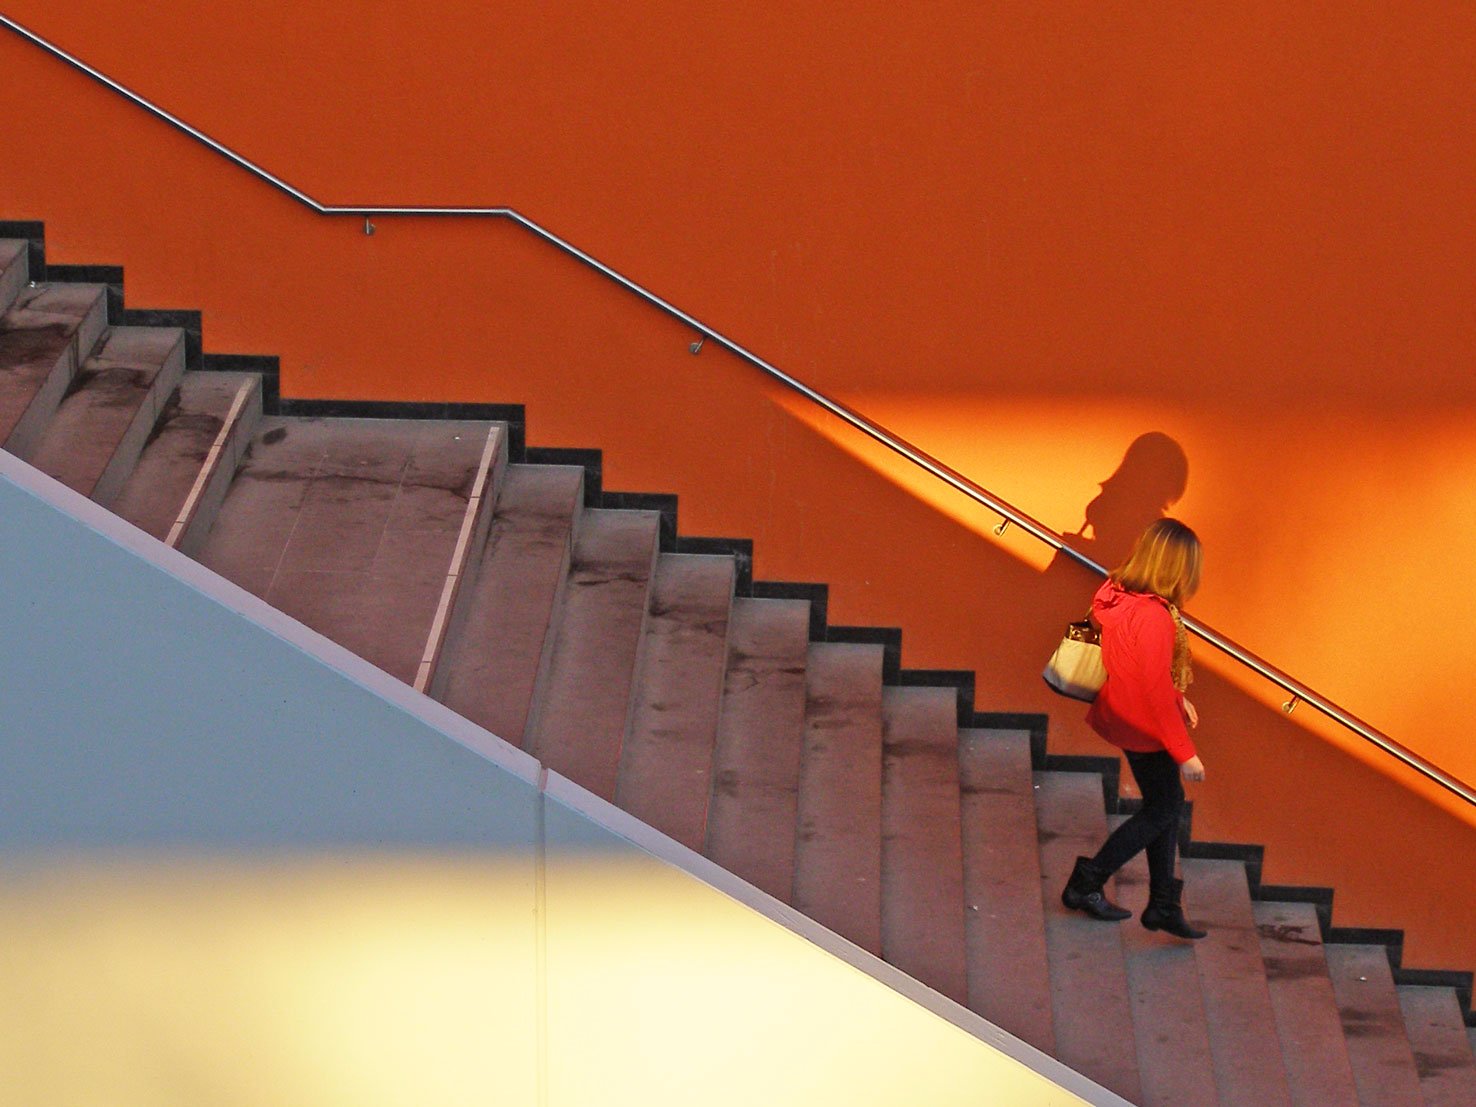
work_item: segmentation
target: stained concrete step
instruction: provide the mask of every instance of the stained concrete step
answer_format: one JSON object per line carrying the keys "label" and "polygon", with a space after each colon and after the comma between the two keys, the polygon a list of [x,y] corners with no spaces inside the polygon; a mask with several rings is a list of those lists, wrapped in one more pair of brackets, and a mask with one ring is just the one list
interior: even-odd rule
{"label": "stained concrete step", "polygon": [[1260,947],[1244,864],[1238,861],[1186,859],[1180,864],[1185,885],[1184,908],[1191,921],[1208,930],[1208,937],[1193,944],[1208,1026],[1219,1102],[1226,1107],[1270,1107],[1292,1103]]}
{"label": "stained concrete step", "polygon": [[1325,959],[1316,909],[1309,903],[1259,902],[1253,908],[1279,1038],[1293,1103],[1299,1107],[1319,1107],[1323,1104],[1357,1103],[1357,1093],[1346,1043]]}
{"label": "stained concrete step", "polygon": [[3,239],[0,243],[0,316],[7,312],[21,292],[29,283],[28,244],[25,240]]}
{"label": "stained concrete step", "polygon": [[728,653],[713,770],[713,785],[709,811],[706,852],[713,861],[787,903],[793,892],[798,789],[805,720],[806,684],[810,604],[799,600],[739,598],[734,601],[728,629]]}
{"label": "stained concrete step", "polygon": [[177,328],[115,327],[106,330],[95,351],[83,361],[66,395],[50,421],[31,459],[36,467],[82,495],[109,506],[127,481],[165,406],[179,384],[185,369],[185,333]]}
{"label": "stained concrete step", "polygon": [[1412,1049],[1405,1026],[1385,947],[1377,945],[1329,944],[1324,950],[1350,1057],[1360,1107],[1416,1107],[1424,1102]]}
{"label": "stained concrete step", "polygon": [[659,513],[647,511],[591,510],[584,513],[574,548],[547,679],[526,748],[547,766],[607,800],[614,800],[621,752],[628,731],[640,665],[650,588],[659,550]]}
{"label": "stained concrete step", "polygon": [[92,352],[107,326],[106,288],[98,285],[74,284],[43,285],[23,289],[0,320],[0,446],[18,457],[29,459],[39,444],[45,428],[66,394],[81,362]]}
{"label": "stained concrete step", "polygon": [[583,501],[584,469],[572,466],[510,465],[495,507],[491,528],[461,625],[449,641],[440,679],[431,692],[457,712],[515,745],[524,745],[542,682],[546,681],[556,636],[557,614],[568,575]]}
{"label": "stained concrete step", "polygon": [[631,722],[618,770],[616,801],[626,811],[699,853],[705,844],[713,768],[728,650],[728,634],[737,564],[732,556],[663,554],[658,558],[644,634],[643,656]]}
{"label": "stained concrete step", "polygon": [[[262,406],[261,378],[253,374],[186,372],[175,394],[166,405],[129,478],[112,504],[112,511],[162,541],[168,541],[189,505],[191,512],[175,539],[175,547],[193,556],[202,545],[259,420]],[[227,427],[232,411],[238,411],[234,422]]]}
{"label": "stained concrete step", "polygon": [[[1098,774],[1048,772],[1035,774],[1045,931],[1051,978],[1053,1021],[1058,1059],[1135,1103],[1143,1099],[1122,938],[1122,928],[1135,923],[1107,923],[1066,909],[1059,898],[1078,856],[1093,856],[1107,834],[1101,779]],[[1114,882],[1108,882],[1109,898],[1117,895]]]}
{"label": "stained concrete step", "polygon": [[1040,861],[1029,731],[961,730],[959,745],[962,843],[969,1006],[976,1013],[1045,1052],[1054,1053],[1055,1041],[1051,1018],[1051,994],[1042,902]]}
{"label": "stained concrete step", "polygon": [[1404,1023],[1413,1051],[1421,1088],[1427,1107],[1469,1107],[1476,1102],[1476,1064],[1458,1000],[1453,988],[1401,985],[1396,989]]}
{"label": "stained concrete step", "polygon": [[[1125,963],[1137,1041],[1137,1053],[1145,1107],[1211,1107],[1221,1102],[1215,1079],[1214,1060],[1194,945],[1144,929],[1136,917],[1121,924]],[[1140,852],[1118,873],[1117,890],[1121,904],[1139,916],[1148,899],[1149,879],[1146,854]],[[1111,816],[1107,823],[1114,831],[1127,816]]]}
{"label": "stained concrete step", "polygon": [[815,643],[809,649],[806,666],[806,720],[800,777],[793,905],[811,918],[874,954],[881,955],[882,647],[868,644]]}
{"label": "stained concrete step", "polygon": [[428,639],[491,425],[483,423],[348,419],[319,420],[270,418],[262,421],[199,557],[201,562],[403,681],[413,682]]}
{"label": "stained concrete step", "polygon": [[888,687],[883,694],[882,897],[882,946],[884,959],[921,982],[962,1004],[967,1003],[967,965],[965,932],[956,691],[952,688]]}

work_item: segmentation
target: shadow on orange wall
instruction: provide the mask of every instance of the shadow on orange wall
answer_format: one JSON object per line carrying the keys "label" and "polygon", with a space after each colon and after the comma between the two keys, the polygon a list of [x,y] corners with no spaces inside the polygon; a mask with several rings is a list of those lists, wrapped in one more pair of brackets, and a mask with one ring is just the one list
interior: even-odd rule
{"label": "shadow on orange wall", "polygon": [[1070,546],[1110,570],[1124,561],[1138,535],[1152,522],[1169,513],[1169,509],[1183,497],[1188,485],[1189,463],[1182,446],[1166,433],[1155,431],[1142,434],[1127,447],[1119,466],[1100,484],[1100,492],[1083,508],[1083,525],[1075,532],[1062,535]]}
{"label": "shadow on orange wall", "polygon": [[[1401,692],[1369,674],[1419,676],[1460,627],[1418,605],[1469,606],[1469,523],[1430,561],[1422,529],[1397,553],[1424,591],[1351,614],[1327,602],[1345,584],[1374,591],[1389,577],[1390,551],[1376,538],[1336,552],[1364,559],[1335,572],[1306,535],[1347,535],[1369,488],[1425,506],[1408,473],[1438,474],[1443,505],[1476,467],[1476,440],[1457,424],[1440,443],[1455,462],[1421,455],[1426,415],[1387,426],[1386,404],[1409,393],[1392,364],[1434,366],[1449,419],[1470,421],[1471,376],[1452,364],[1469,308],[1441,278],[1470,267],[1460,238],[1424,208],[1392,223],[1357,220],[1346,196],[1381,198],[1403,178],[1376,179],[1313,204],[1312,227],[1329,231],[1329,260],[1306,238],[1278,245],[1265,191],[1227,197],[1229,224],[1206,217],[1202,187],[1220,168],[1221,147],[1202,149],[1162,201],[1136,206],[1165,153],[1137,136],[1116,150],[1094,107],[1092,79],[1034,90],[1051,101],[998,115],[1003,145],[967,155],[976,179],[947,178],[951,131],[902,106],[826,102],[854,132],[895,141],[870,169],[834,144],[766,179],[768,133],[743,134],[728,163],[695,156],[650,117],[663,85],[655,80],[605,138],[636,167],[534,142],[568,121],[559,71],[518,70],[528,95],[550,93],[546,116],[453,162],[459,130],[414,135],[442,159],[400,156],[371,113],[351,136],[282,126],[296,72],[281,66],[275,17],[236,3],[185,52],[149,22],[187,16],[169,2],[143,10],[105,0],[86,11],[21,1],[15,13],[72,44],[203,124],[240,122],[248,152],[339,202],[401,172],[407,200],[518,199],[545,187],[555,225],[777,360],[891,425],[1110,562],[1143,517],[1169,504],[1204,534],[1212,562],[1195,613],[1322,689],[1385,701]],[[902,463],[828,424],[721,352],[687,353],[688,331],[505,223],[384,219],[371,239],[351,220],[318,219],[31,48],[0,35],[0,72],[39,96],[1,121],[0,218],[46,218],[54,262],[127,263],[131,306],[200,306],[211,351],[280,353],[289,396],[528,403],[533,444],[605,447],[607,487],[680,493],[684,533],[753,536],[758,576],[832,582],[832,621],[905,626],[907,665],[977,669],[981,709],[1050,711],[1055,750],[1103,752],[1074,709],[1048,695],[1038,673],[1064,621],[1081,613],[1095,580],[1012,531],[996,542],[973,503],[900,473]],[[1199,792],[1199,836],[1267,842],[1270,881],[1338,884],[1340,923],[1409,927],[1411,962],[1476,967],[1476,948],[1446,874],[1471,869],[1473,831],[1421,783],[1371,768],[1357,748],[1304,713],[1288,720],[1241,676],[1203,657],[1197,693],[1210,780]],[[343,47],[341,21],[313,8],[279,18],[318,20],[295,44],[325,60],[312,88],[332,86],[334,120],[384,98],[378,72]],[[411,68],[442,64],[478,120],[499,109],[476,54],[403,58],[377,30],[367,40]],[[1232,128],[1260,158],[1305,185],[1320,176],[1297,159],[1303,147],[1250,142],[1268,122],[1253,113]],[[822,51],[784,85],[786,97],[852,88],[856,75]],[[257,64],[269,109],[200,76],[199,66]],[[1446,697],[1428,725],[1395,733],[1421,750],[1464,741]],[[932,397],[951,387],[991,411],[991,434],[957,426]],[[1144,89],[1118,82],[1121,58],[1091,58],[1131,108],[1166,79],[1149,59]],[[1269,418],[1285,387],[1310,405],[1296,435]],[[875,184],[902,167],[901,190],[876,211],[848,173]],[[919,62],[895,81],[1003,80],[996,74],[938,73]],[[1387,632],[1390,610],[1428,630],[1409,650]],[[427,112],[413,97],[383,107],[409,134]],[[1192,146],[1200,120],[1161,105],[1167,129]],[[1224,87],[1202,74],[1212,107],[1250,78],[1230,64]],[[1374,273],[1343,302],[1324,275]],[[1071,63],[1081,45],[1049,37],[1040,57]],[[1383,468],[1382,486],[1351,462],[1348,441]],[[1349,423],[1330,419],[1321,401],[1351,380],[1335,398],[1355,411]],[[1389,335],[1372,322],[1408,302],[1411,314]],[[786,98],[762,108],[807,133]],[[1223,52],[1234,30],[1199,28]],[[1005,71],[1047,63],[992,55]],[[1326,455],[1348,471],[1328,484]],[[926,34],[907,48],[933,56]]]}

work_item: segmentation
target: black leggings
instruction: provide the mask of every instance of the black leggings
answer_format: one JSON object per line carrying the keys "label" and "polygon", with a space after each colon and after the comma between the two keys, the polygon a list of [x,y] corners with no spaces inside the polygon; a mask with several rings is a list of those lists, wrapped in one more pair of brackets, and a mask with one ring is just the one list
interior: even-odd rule
{"label": "black leggings", "polygon": [[1114,873],[1139,852],[1146,849],[1151,889],[1166,888],[1174,878],[1176,851],[1180,818],[1185,798],[1178,765],[1167,752],[1146,753],[1124,750],[1130,768],[1143,797],[1142,807],[1111,834],[1092,861],[1104,875]]}

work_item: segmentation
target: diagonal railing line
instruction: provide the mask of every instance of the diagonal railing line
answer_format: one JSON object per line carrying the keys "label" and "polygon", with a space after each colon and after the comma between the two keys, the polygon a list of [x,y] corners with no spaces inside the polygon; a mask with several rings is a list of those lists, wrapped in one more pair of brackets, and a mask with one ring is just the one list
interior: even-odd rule
{"label": "diagonal railing line", "polygon": [[[581,249],[510,207],[469,207],[349,205],[326,205],[0,12],[0,25],[114,92],[315,213],[326,216],[351,216],[367,220],[373,217],[422,216],[505,218],[597,272],[797,393],[1000,517],[1000,530],[1013,524],[1075,563],[1105,577],[1107,569],[1065,543],[1061,535],[991,493],[961,473],[852,408],[820,392]],[[1183,618],[1187,630],[1283,690],[1291,697],[1283,707],[1289,712],[1303,702],[1476,808],[1476,788],[1457,778],[1214,629],[1190,617]]]}

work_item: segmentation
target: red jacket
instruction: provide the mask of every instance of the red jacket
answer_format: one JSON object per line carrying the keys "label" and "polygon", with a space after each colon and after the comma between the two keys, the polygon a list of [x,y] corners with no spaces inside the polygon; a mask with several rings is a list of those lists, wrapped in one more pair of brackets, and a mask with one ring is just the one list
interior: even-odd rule
{"label": "red jacket", "polygon": [[1119,748],[1139,752],[1167,751],[1179,765],[1197,756],[1182,713],[1183,694],[1173,686],[1171,672],[1176,628],[1166,602],[1155,595],[1129,592],[1109,581],[1100,588],[1093,600],[1092,615],[1102,630],[1101,643],[1108,679],[1087,713],[1087,721],[1100,736]]}

